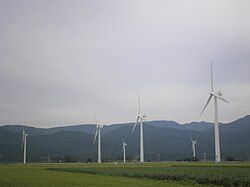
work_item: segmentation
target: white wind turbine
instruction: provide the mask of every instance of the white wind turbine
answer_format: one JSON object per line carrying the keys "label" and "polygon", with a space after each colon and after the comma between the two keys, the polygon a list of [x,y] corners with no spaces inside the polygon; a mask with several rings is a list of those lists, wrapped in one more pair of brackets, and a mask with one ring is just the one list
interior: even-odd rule
{"label": "white wind turbine", "polygon": [[147,117],[143,114],[141,114],[140,107],[140,95],[139,93],[138,102],[138,116],[136,121],[133,127],[132,132],[133,133],[135,129],[137,124],[140,123],[140,162],[143,163],[144,161],[144,150],[143,135],[143,121],[147,121],[146,120],[145,118]]}
{"label": "white wind turbine", "polygon": [[27,142],[27,138],[28,134],[26,134],[24,130],[23,128],[22,137],[22,144],[23,158],[23,162],[25,165],[26,161],[26,153],[27,145],[26,147]]}
{"label": "white wind turbine", "polygon": [[197,140],[193,140],[191,137],[192,146],[193,158],[197,157],[196,156],[196,147],[195,147],[197,143]]}
{"label": "white wind turbine", "polygon": [[214,92],[213,85],[213,72],[212,61],[211,64],[211,88],[210,95],[199,117],[201,117],[201,116],[208,105],[213,96],[214,100],[214,121],[215,127],[214,125],[215,131],[215,162],[217,163],[221,162],[220,145],[219,129],[218,118],[218,112],[217,99],[221,100],[227,103],[230,103],[227,100],[222,97],[222,93],[220,91],[217,93]]}
{"label": "white wind turbine", "polygon": [[103,128],[103,126],[97,123],[96,116],[95,118],[96,126],[96,130],[94,140],[94,145],[97,137],[98,135],[98,163],[101,163],[101,128]]}
{"label": "white wind turbine", "polygon": [[122,145],[123,157],[123,161],[125,164],[126,160],[126,150],[127,142],[126,144],[122,138]]}

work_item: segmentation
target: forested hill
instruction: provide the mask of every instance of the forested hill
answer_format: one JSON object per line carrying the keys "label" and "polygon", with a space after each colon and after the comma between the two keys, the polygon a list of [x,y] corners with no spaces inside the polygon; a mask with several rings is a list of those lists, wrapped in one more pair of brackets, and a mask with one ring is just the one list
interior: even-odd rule
{"label": "forested hill", "polygon": [[[162,121],[153,121],[147,122],[144,126],[145,150],[145,159],[149,161],[168,160],[175,160],[192,157],[191,146],[191,138],[198,140],[197,147],[197,154],[198,158],[202,159],[205,152],[207,159],[214,160],[214,137],[213,124],[205,122],[194,122],[186,124],[179,124],[173,121]],[[95,130],[95,125],[90,124],[85,125],[65,126],[53,128],[39,128],[23,126],[29,135],[27,138],[27,158],[28,162],[46,162],[50,159],[52,161],[64,161],[66,157],[76,161],[91,160],[96,160],[96,146],[93,141]],[[133,123],[117,124],[104,126],[102,130],[102,156],[103,160],[117,160],[122,158],[122,146],[121,137],[127,142],[127,155],[128,159],[138,159],[139,151],[139,132],[138,127],[133,134],[131,132]],[[231,157],[240,160],[246,160],[248,151],[250,153],[250,117],[249,115],[227,124],[220,124],[221,142],[221,148],[222,158]],[[21,136],[23,125],[6,125],[0,127],[0,162],[20,162],[22,157],[21,148]]]}

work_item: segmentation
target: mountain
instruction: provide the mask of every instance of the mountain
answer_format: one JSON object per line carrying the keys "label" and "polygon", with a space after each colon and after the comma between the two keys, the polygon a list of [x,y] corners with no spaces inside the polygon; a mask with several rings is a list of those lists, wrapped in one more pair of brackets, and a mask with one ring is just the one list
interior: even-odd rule
{"label": "mountain", "polygon": [[[150,161],[165,160],[174,160],[191,157],[191,138],[198,139],[197,147],[197,155],[201,160],[203,157],[203,153],[206,153],[207,159],[214,160],[214,133],[213,124],[205,122],[194,122],[186,124],[179,124],[173,121],[150,121],[144,125],[145,159]],[[44,128],[24,127],[29,135],[27,138],[27,158],[28,162],[47,162],[49,154],[52,161],[56,161],[65,160],[65,156],[69,156],[76,160],[96,160],[96,152],[97,144],[93,145],[93,141],[95,130],[95,125],[88,124],[88,125],[67,126],[43,129]],[[133,123],[117,124],[106,126],[102,129],[102,158],[105,160],[116,160],[122,158],[122,138],[128,143],[127,154],[128,159],[138,159],[139,151],[139,128],[137,127],[134,133],[131,133]],[[250,115],[229,123],[220,125],[221,139],[221,146],[222,158],[229,156],[242,160],[246,159],[247,152],[250,152]],[[0,162],[20,162],[22,157],[21,148],[21,135],[23,126],[15,125],[0,126]]]}
{"label": "mountain", "polygon": [[[35,135],[46,135],[56,133],[61,131],[65,131],[82,132],[94,135],[96,130],[96,125],[92,124],[85,124],[83,125],[65,126],[49,128],[41,128],[31,127],[23,125],[7,125],[0,127],[1,128],[3,128],[12,132],[19,133],[19,134],[22,133],[23,127],[29,135],[37,136]],[[102,130],[103,135],[104,134],[120,127],[126,125],[130,125],[128,124],[114,124],[112,125],[105,125]]]}
{"label": "mountain", "polygon": [[15,161],[19,161],[21,157],[21,137],[20,135],[9,131],[2,128],[0,128],[0,161],[4,162]]}
{"label": "mountain", "polygon": [[[199,146],[199,150],[205,150],[207,147],[212,147],[212,142],[213,140],[211,134],[203,133],[196,131],[182,130],[170,128],[162,128],[156,127],[149,125],[145,125],[144,128],[145,156],[146,160],[158,160],[158,154],[160,154],[160,160],[175,160],[186,157],[189,157],[191,153],[191,143],[190,138],[197,138],[201,142]],[[125,140],[128,145],[127,153],[132,156],[139,155],[139,130],[138,126],[134,132],[135,133],[131,133],[131,127],[121,127],[121,128],[105,134],[105,135],[102,137],[111,141],[119,142],[121,146],[121,138]],[[209,148],[209,151],[212,152],[213,151]]]}
{"label": "mountain", "polygon": [[180,124],[176,122],[172,121],[165,121],[161,120],[163,121],[149,121],[148,124],[154,126],[154,127],[169,128],[177,129],[182,130],[190,130],[199,131],[201,132],[210,129],[213,125],[212,123],[204,122],[205,121],[199,122],[193,122],[184,124]]}
{"label": "mountain", "polygon": [[244,132],[250,130],[250,115],[248,115],[243,118],[241,118],[228,124],[223,124],[220,126],[222,134],[223,133],[237,133]]}
{"label": "mountain", "polygon": [[1,127],[0,127],[1,129],[5,129],[11,132],[12,132],[16,133],[21,134],[23,129],[24,128],[26,132],[30,135],[39,135],[43,134],[41,135],[47,134],[46,131],[46,129],[39,128],[26,126],[24,125],[6,125]]}

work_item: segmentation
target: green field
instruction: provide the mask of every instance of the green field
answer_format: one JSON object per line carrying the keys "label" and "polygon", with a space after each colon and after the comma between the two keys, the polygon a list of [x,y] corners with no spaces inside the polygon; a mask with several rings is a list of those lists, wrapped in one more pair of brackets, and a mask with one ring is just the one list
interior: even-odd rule
{"label": "green field", "polygon": [[170,186],[174,187],[179,186],[230,186],[250,186],[250,163],[221,164],[217,165],[212,163],[180,163],[166,162],[164,163],[146,163],[142,164],[136,163],[130,163],[126,164],[120,163],[116,164],[112,163],[99,164],[82,164],[78,163],[74,164],[28,164],[24,165],[20,164],[0,164],[0,186],[123,186]]}

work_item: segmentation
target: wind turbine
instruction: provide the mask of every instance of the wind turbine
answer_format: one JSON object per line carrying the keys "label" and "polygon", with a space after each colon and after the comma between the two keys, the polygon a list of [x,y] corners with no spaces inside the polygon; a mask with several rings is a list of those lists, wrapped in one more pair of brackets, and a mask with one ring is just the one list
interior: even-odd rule
{"label": "wind turbine", "polygon": [[197,140],[193,140],[191,137],[192,146],[193,158],[196,158],[196,151],[195,147],[197,143]]}
{"label": "wind turbine", "polygon": [[123,161],[125,164],[126,160],[126,150],[127,142],[126,144],[122,138],[122,145],[123,157]]}
{"label": "wind turbine", "polygon": [[95,118],[96,126],[96,130],[94,140],[93,144],[94,142],[94,145],[97,137],[98,135],[98,163],[101,163],[101,128],[103,128],[103,126],[97,123],[96,116]]}
{"label": "wind turbine", "polygon": [[214,92],[213,83],[213,73],[212,60],[211,62],[211,88],[210,95],[199,117],[201,117],[201,116],[208,105],[212,98],[213,96],[214,100],[214,121],[215,127],[214,125],[215,131],[215,162],[217,163],[221,162],[220,145],[219,129],[218,118],[218,112],[217,99],[221,100],[227,103],[230,103],[227,100],[222,97],[222,93],[219,91],[218,93]]}
{"label": "wind turbine", "polygon": [[24,129],[23,127],[22,138],[22,144],[23,158],[23,164],[26,164],[26,148],[27,146],[26,147],[27,141],[27,139],[26,141],[28,134],[25,133]]}
{"label": "wind turbine", "polygon": [[145,118],[147,117],[143,114],[141,114],[140,107],[140,95],[139,93],[138,102],[138,114],[137,119],[133,127],[132,132],[133,133],[135,129],[137,124],[140,123],[140,162],[143,163],[144,161],[144,150],[143,135],[143,121],[147,121],[146,120]]}

